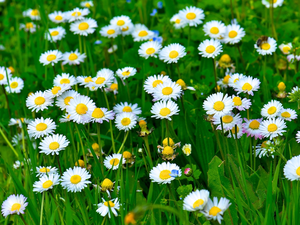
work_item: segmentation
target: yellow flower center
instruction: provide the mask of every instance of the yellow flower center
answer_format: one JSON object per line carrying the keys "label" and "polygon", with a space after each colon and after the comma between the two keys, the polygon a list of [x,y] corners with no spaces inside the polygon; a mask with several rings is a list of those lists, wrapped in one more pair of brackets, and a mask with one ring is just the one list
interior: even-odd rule
{"label": "yellow flower center", "polygon": [[110,86],[110,89],[114,90],[118,90],[118,84],[114,83]]}
{"label": "yellow flower center", "polygon": [[261,144],[261,148],[263,148],[267,147],[267,141],[265,141]]}
{"label": "yellow flower center", "polygon": [[121,30],[124,32],[128,30],[129,28],[127,25],[125,28],[124,26]]}
{"label": "yellow flower center", "polygon": [[91,7],[90,3],[86,2],[88,3],[85,3],[85,7],[89,8],[90,7]]}
{"label": "yellow flower center", "polygon": [[163,141],[163,146],[173,146],[175,144],[172,138],[165,138]]}
{"label": "yellow flower center", "polygon": [[143,37],[148,35],[148,32],[144,30],[142,31],[140,31],[138,35],[138,36]]}
{"label": "yellow flower center", "polygon": [[162,116],[166,116],[170,114],[171,113],[170,109],[166,107],[167,108],[162,108],[160,111],[160,115]]}
{"label": "yellow flower center", "polygon": [[290,118],[291,116],[291,114],[290,113],[286,111],[286,112],[281,113],[281,116],[285,118]]}
{"label": "yellow flower center", "polygon": [[150,55],[151,54],[155,53],[155,49],[151,47],[152,48],[148,48],[146,51],[146,54]]}
{"label": "yellow flower center", "polygon": [[232,134],[235,134],[237,132],[238,134],[239,130],[239,129],[238,125],[236,130],[234,126],[231,131],[232,131]]}
{"label": "yellow flower center", "polygon": [[75,53],[71,53],[69,56],[69,60],[73,61],[77,59],[78,57]]}
{"label": "yellow flower center", "polygon": [[128,159],[129,159],[133,156],[132,155],[129,151],[124,151],[123,154],[123,158]]}
{"label": "yellow flower center", "polygon": [[79,30],[87,30],[89,28],[89,24],[87,22],[83,22],[79,24],[78,27]]}
{"label": "yellow flower center", "polygon": [[131,122],[130,118],[126,117],[121,120],[121,124],[124,126],[128,126]]}
{"label": "yellow flower center", "polygon": [[83,168],[85,165],[84,161],[80,159],[79,159],[75,162],[75,166],[78,166],[79,163],[79,166]]}
{"label": "yellow flower center", "polygon": [[100,84],[104,83],[106,79],[103,77],[98,77],[96,81],[95,82],[96,84]]}
{"label": "yellow flower center", "polygon": [[108,31],[107,29],[107,34],[110,35],[114,34],[115,32],[115,30],[113,29],[109,29]]}
{"label": "yellow flower center", "polygon": [[233,117],[229,115],[226,115],[222,117],[223,124],[224,123],[231,123],[233,121]]}
{"label": "yellow flower center", "polygon": [[164,148],[162,152],[163,155],[173,155],[174,151],[172,147],[168,146],[164,147]]}
{"label": "yellow flower center", "polygon": [[57,86],[53,87],[51,91],[53,95],[54,93],[54,95],[57,94],[61,89],[61,87]]}
{"label": "yellow flower center", "polygon": [[236,37],[238,33],[235,31],[233,30],[229,32],[228,36],[231,38],[235,38]]}
{"label": "yellow flower center", "polygon": [[51,34],[51,36],[56,36],[60,33],[57,31],[52,31]]}
{"label": "yellow flower center", "polygon": [[26,25],[25,25],[27,29],[30,29],[34,27],[33,23],[29,22],[30,23],[26,23]]}
{"label": "yellow flower center", "polygon": [[186,18],[190,20],[192,20],[196,18],[196,14],[192,12],[190,12],[186,14]]}
{"label": "yellow flower center", "polygon": [[230,63],[231,59],[229,55],[227,54],[223,54],[220,59],[220,61],[224,62],[225,63]]}
{"label": "yellow flower center", "polygon": [[2,74],[0,74],[0,80],[3,80],[4,79],[4,75]]}
{"label": "yellow flower center", "polygon": [[71,15],[75,17],[76,16],[81,16],[81,12],[73,12]]}
{"label": "yellow flower center", "polygon": [[84,80],[85,83],[88,83],[93,81],[91,77],[89,76],[90,77],[86,77]]}
{"label": "yellow flower center", "polygon": [[92,148],[94,151],[99,150],[99,145],[97,143],[93,143],[92,146]]}
{"label": "yellow flower center", "polygon": [[83,103],[79,103],[76,107],[76,112],[80,115],[86,114],[88,110],[88,107],[84,104]]}
{"label": "yellow flower center", "polygon": [[54,150],[58,149],[60,145],[58,142],[52,142],[51,144],[50,142],[49,149]]}
{"label": "yellow flower center", "polygon": [[33,16],[38,16],[39,15],[39,11],[37,9],[33,9],[30,14]]}
{"label": "yellow flower center", "polygon": [[123,20],[118,20],[117,23],[118,26],[123,26],[125,23],[125,21]]}
{"label": "yellow flower center", "polygon": [[284,82],[280,82],[278,85],[279,92],[280,91],[284,91],[286,88],[286,86]]}
{"label": "yellow flower center", "polygon": [[229,83],[229,79],[231,76],[230,75],[226,75],[223,80],[224,85],[225,84],[228,84]]}
{"label": "yellow flower center", "polygon": [[64,78],[60,80],[60,84],[66,84],[70,83],[70,80],[68,78]]}
{"label": "yellow flower center", "polygon": [[97,108],[93,111],[92,116],[94,118],[101,118],[105,116],[103,111],[99,108]]}
{"label": "yellow flower center", "polygon": [[81,180],[81,176],[77,175],[73,175],[70,179],[70,182],[73,184],[78,184]]}
{"label": "yellow flower center", "polygon": [[275,106],[271,106],[268,110],[268,114],[272,115],[272,114],[276,113],[277,109]]}
{"label": "yellow flower center", "polygon": [[182,21],[180,19],[176,19],[175,22],[177,24],[178,24]]}
{"label": "yellow flower center", "polygon": [[249,127],[250,128],[254,130],[260,129],[259,128],[260,124],[261,123],[256,120],[252,120],[254,121],[250,122]]}
{"label": "yellow flower center", "polygon": [[48,60],[46,61],[52,61],[56,59],[56,55],[52,54],[51,54],[49,55],[48,55],[46,59]]}
{"label": "yellow flower center", "polygon": [[217,101],[216,103],[215,101],[213,108],[217,111],[222,111],[225,107],[224,103],[221,101]]}
{"label": "yellow flower center", "polygon": [[245,90],[250,91],[252,90],[252,85],[248,83],[245,83],[242,88],[242,90],[247,91]]}
{"label": "yellow flower center", "polygon": [[70,100],[74,98],[70,96],[69,96],[65,98],[64,101],[65,105],[69,105]]}
{"label": "yellow flower center", "polygon": [[277,125],[275,124],[272,124],[268,125],[268,130],[269,132],[273,132],[277,130]]}
{"label": "yellow flower center", "polygon": [[163,84],[163,81],[159,80],[157,80],[152,83],[153,88],[154,88],[159,84]]}
{"label": "yellow flower center", "polygon": [[242,105],[242,102],[240,97],[234,97],[233,100],[235,106],[239,106]]}
{"label": "yellow flower center", "polygon": [[103,203],[105,204],[104,205],[108,207],[108,204],[110,207],[114,207],[116,205],[111,201],[107,201]]}
{"label": "yellow flower center", "polygon": [[58,15],[55,17],[55,20],[61,21],[63,18],[62,16]]}
{"label": "yellow flower center", "polygon": [[176,84],[177,84],[183,88],[186,88],[186,84],[182,79],[178,79],[176,82]]}
{"label": "yellow flower center", "polygon": [[159,177],[161,178],[159,179],[165,180],[171,178],[170,173],[172,172],[169,170],[162,170],[160,173]]}
{"label": "yellow flower center", "polygon": [[43,186],[44,189],[50,188],[53,184],[54,183],[50,180],[48,180],[44,182],[42,186]]}
{"label": "yellow flower center", "polygon": [[34,101],[36,105],[41,105],[45,103],[45,98],[40,96],[36,98],[35,99]]}
{"label": "yellow flower center", "polygon": [[296,173],[299,177],[300,175],[300,168],[299,166],[296,170]]}
{"label": "yellow flower center", "polygon": [[118,158],[114,158],[110,160],[110,164],[113,166],[117,166],[119,164],[120,160]]}
{"label": "yellow flower center", "polygon": [[113,188],[113,183],[110,179],[106,178],[105,178],[102,183],[101,186],[101,187],[106,188],[111,188],[109,189]]}
{"label": "yellow flower center", "polygon": [[198,207],[204,203],[205,202],[201,199],[198,199],[198,200],[194,202],[193,207],[194,208]]}
{"label": "yellow flower center", "polygon": [[173,50],[169,53],[169,57],[173,59],[177,57],[178,57],[179,53],[175,50]]}
{"label": "yellow flower center", "polygon": [[132,112],[132,108],[129,106],[125,106],[122,111],[125,112]]}
{"label": "yellow flower center", "polygon": [[19,211],[21,207],[21,204],[17,203],[14,203],[11,208],[11,211],[17,211],[15,210]]}
{"label": "yellow flower center", "polygon": [[11,89],[12,87],[13,89],[18,87],[18,82],[12,82],[10,85]]}
{"label": "yellow flower center", "polygon": [[183,152],[188,155],[191,154],[191,150],[187,145],[185,148],[184,146]]}
{"label": "yellow flower center", "polygon": [[210,33],[214,34],[218,34],[219,33],[219,29],[217,27],[213,27],[210,29]]}
{"label": "yellow flower center", "polygon": [[219,207],[215,206],[213,206],[209,211],[209,215],[215,216],[219,215],[217,214],[220,213],[222,211]]}
{"label": "yellow flower center", "polygon": [[265,50],[269,50],[271,46],[270,45],[269,43],[264,43],[261,45],[261,49]]}
{"label": "yellow flower center", "polygon": [[130,71],[129,70],[127,71],[122,72],[123,77],[124,76],[126,76],[130,75]]}
{"label": "yellow flower center", "polygon": [[173,89],[170,87],[166,87],[162,89],[162,94],[165,95],[169,95],[173,93]]}
{"label": "yellow flower center", "polygon": [[43,123],[40,123],[36,125],[36,130],[39,131],[43,131],[47,129],[47,124]]}
{"label": "yellow flower center", "polygon": [[207,46],[205,51],[210,54],[214,52],[215,51],[215,47],[212,45],[208,45],[210,46]]}
{"label": "yellow flower center", "polygon": [[50,169],[49,169],[45,167],[41,168],[38,170],[42,173],[46,173],[47,171],[47,173],[50,172]]}
{"label": "yellow flower center", "polygon": [[284,46],[282,49],[283,52],[285,53],[289,53],[289,52],[291,48],[288,46]]}

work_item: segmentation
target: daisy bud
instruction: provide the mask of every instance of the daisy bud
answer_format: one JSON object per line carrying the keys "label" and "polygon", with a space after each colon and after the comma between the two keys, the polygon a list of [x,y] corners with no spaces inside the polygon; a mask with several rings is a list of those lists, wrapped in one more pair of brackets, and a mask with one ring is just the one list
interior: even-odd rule
{"label": "daisy bud", "polygon": [[192,176],[193,172],[192,168],[186,168],[184,171],[185,176],[189,177]]}
{"label": "daisy bud", "polygon": [[75,162],[75,166],[80,166],[82,168],[86,167],[85,166],[85,164],[83,160],[80,159]]}
{"label": "daisy bud", "polygon": [[280,82],[277,87],[278,87],[279,91],[282,91],[280,92],[285,91],[286,87],[285,83],[284,82]]}
{"label": "daisy bud", "polygon": [[135,218],[135,214],[132,212],[130,212],[126,215],[124,221],[125,219],[125,224],[136,224]]}

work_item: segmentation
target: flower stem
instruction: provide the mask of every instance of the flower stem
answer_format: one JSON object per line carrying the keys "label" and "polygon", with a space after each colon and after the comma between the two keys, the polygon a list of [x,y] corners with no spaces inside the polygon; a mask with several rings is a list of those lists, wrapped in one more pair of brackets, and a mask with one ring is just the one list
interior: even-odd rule
{"label": "flower stem", "polygon": [[44,224],[43,223],[43,213],[44,199],[45,192],[43,192],[42,197],[42,201],[40,215],[40,225]]}
{"label": "flower stem", "polygon": [[144,136],[146,137],[143,137],[144,143],[145,141],[146,149],[147,149],[151,164],[150,166],[153,167],[153,163],[150,149],[149,144],[148,136]]}
{"label": "flower stem", "polygon": [[[113,134],[112,123],[110,119],[109,124],[110,122],[110,129],[112,143],[113,151],[115,154],[116,152],[114,138]],[[108,111],[109,110],[110,110],[108,101],[107,96],[105,90],[103,90],[103,92],[105,99]]]}
{"label": "flower stem", "polygon": [[215,60],[216,59],[212,58],[213,66],[214,73],[215,83],[215,89],[217,92],[217,77],[215,65]]}
{"label": "flower stem", "polygon": [[20,214],[20,217],[21,219],[25,225],[28,225],[25,220],[22,214]]}
{"label": "flower stem", "polygon": [[[97,123],[97,132],[98,142],[100,154],[100,158],[101,162],[102,162],[103,162],[102,155],[102,151],[101,140],[100,125],[101,124]],[[103,176],[104,174],[104,172],[102,163],[101,164],[101,170]]]}
{"label": "flower stem", "polygon": [[8,98],[4,85],[2,85],[3,93],[4,93],[7,105],[8,112],[9,116],[10,119],[11,117],[11,111],[10,110]]}
{"label": "flower stem", "polygon": [[56,155],[56,158],[57,160],[60,173],[61,176],[62,174],[62,172],[60,163],[59,159],[59,155]]}
{"label": "flower stem", "polygon": [[127,139],[129,132],[130,131],[127,131],[124,138],[120,148],[119,149],[117,153],[119,154],[124,146],[125,143]]}
{"label": "flower stem", "polygon": [[85,151],[82,140],[79,129],[78,128],[77,124],[75,124],[76,129],[78,133],[81,147],[82,148],[82,152],[85,164],[85,167],[87,167],[87,161],[85,153]]}

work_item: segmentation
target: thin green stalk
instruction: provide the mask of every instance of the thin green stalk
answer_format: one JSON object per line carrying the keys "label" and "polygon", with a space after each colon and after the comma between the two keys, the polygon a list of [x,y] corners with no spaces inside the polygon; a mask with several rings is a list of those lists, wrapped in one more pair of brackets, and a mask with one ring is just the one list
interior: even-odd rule
{"label": "thin green stalk", "polygon": [[82,36],[78,35],[79,40],[79,44],[80,54],[82,54],[82,50],[81,37]]}
{"label": "thin green stalk", "polygon": [[240,57],[243,65],[245,71],[246,67],[245,62],[242,55],[239,44],[235,45],[237,46]]}
{"label": "thin green stalk", "polygon": [[74,136],[73,131],[71,127],[71,122],[68,122],[68,125],[71,136],[71,140],[73,148],[73,155],[72,153],[73,157],[73,165],[76,160],[75,153],[77,152],[76,147]]}
{"label": "thin green stalk", "polygon": [[85,164],[85,167],[87,167],[87,161],[85,152],[85,148],[84,148],[80,132],[76,123],[75,122],[75,126],[79,136],[80,143],[82,150],[82,152]]}
{"label": "thin green stalk", "polygon": [[188,46],[190,46],[190,42],[191,32],[191,27],[189,25],[188,38]]}
{"label": "thin green stalk", "polygon": [[178,63],[176,63],[176,65],[178,72],[178,77],[181,78],[180,73],[180,69]]}
{"label": "thin green stalk", "polygon": [[2,136],[8,145],[17,157],[18,158],[19,157],[18,154],[14,148],[9,141],[6,136],[3,132],[1,128],[0,131],[0,132]]}
{"label": "thin green stalk", "polygon": [[119,149],[117,153],[120,153],[122,149],[123,148],[126,141],[129,133],[131,131],[127,131],[124,138],[120,148]]}
{"label": "thin green stalk", "polygon": [[144,136],[146,137],[143,137],[144,143],[145,141],[146,148],[148,152],[149,157],[151,162],[151,167],[153,167],[153,163],[150,149],[149,144],[148,136]]}
{"label": "thin green stalk", "polygon": [[10,110],[8,98],[4,85],[2,85],[3,93],[4,93],[7,105],[8,112],[9,116],[9,118],[13,118],[11,116],[11,110]]}
{"label": "thin green stalk", "polygon": [[44,199],[45,192],[43,192],[42,197],[42,201],[40,213],[40,225],[44,224],[43,223],[43,213]]}
{"label": "thin green stalk", "polygon": [[[114,60],[116,64],[117,68],[119,68],[118,63],[118,58],[114,50],[113,52]],[[114,44],[114,40],[115,39],[111,38],[111,43],[113,49]]]}
{"label": "thin green stalk", "polygon": [[213,66],[214,75],[215,81],[215,89],[217,92],[217,75],[215,65],[215,60],[216,59],[212,58]]}
{"label": "thin green stalk", "polygon": [[20,214],[20,217],[24,224],[27,225],[27,224],[22,214]]}
{"label": "thin green stalk", "polygon": [[22,131],[21,135],[22,133],[22,144],[25,158],[28,159],[28,158],[25,146],[25,137],[23,128],[23,124],[25,123],[21,122],[22,124],[21,133]]}
{"label": "thin green stalk", "polygon": [[[103,162],[102,155],[102,150],[101,141],[101,137],[100,134],[101,136],[100,127],[101,126],[100,123],[97,123],[97,132],[98,142],[100,154],[100,161]],[[103,164],[101,162],[101,170],[103,176],[104,174]]]}
{"label": "thin green stalk", "polygon": [[[110,120],[109,122],[110,126],[110,130],[111,138],[112,142],[113,152],[116,153],[116,151],[114,139],[112,125],[112,121]],[[103,90],[103,92],[105,99],[108,111],[109,110],[110,110],[109,104],[105,90]]]}
{"label": "thin green stalk", "polygon": [[56,155],[56,157],[59,169],[60,173],[61,176],[62,174],[62,172],[60,163],[59,159],[59,155]]}

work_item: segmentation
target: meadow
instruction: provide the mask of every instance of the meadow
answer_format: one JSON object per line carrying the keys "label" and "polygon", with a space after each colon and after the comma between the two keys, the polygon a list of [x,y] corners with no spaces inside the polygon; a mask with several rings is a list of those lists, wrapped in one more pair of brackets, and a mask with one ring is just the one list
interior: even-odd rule
{"label": "meadow", "polygon": [[267,225],[272,224],[299,225],[300,184],[300,136],[298,114],[300,107],[300,81],[299,0],[214,0],[208,1],[186,0],[103,0],[99,1],[59,0],[0,0],[0,150],[0,199],[1,209],[0,224],[50,225],[55,224],[101,225],[110,224],[194,224],[203,225],[218,224]]}

